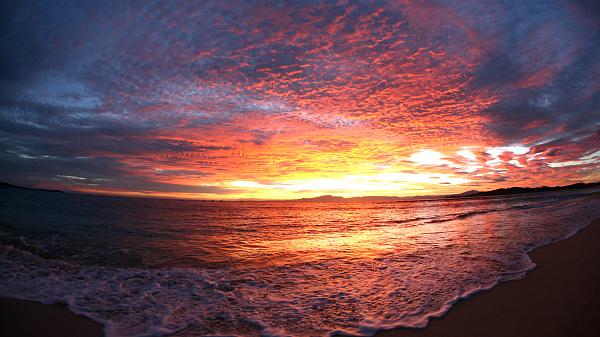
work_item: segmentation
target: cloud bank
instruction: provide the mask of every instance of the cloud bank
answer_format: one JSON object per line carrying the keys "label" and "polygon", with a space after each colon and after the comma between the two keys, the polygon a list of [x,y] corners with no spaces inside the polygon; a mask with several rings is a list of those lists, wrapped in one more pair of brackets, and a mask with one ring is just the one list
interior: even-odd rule
{"label": "cloud bank", "polygon": [[7,4],[1,18],[0,79],[0,177],[15,183],[92,192],[228,198],[247,197],[293,197],[324,194],[430,194],[521,185],[563,184],[600,179],[600,44],[600,10],[593,1],[464,2],[370,1],[359,2],[283,1],[217,1],[73,2],[17,1]]}

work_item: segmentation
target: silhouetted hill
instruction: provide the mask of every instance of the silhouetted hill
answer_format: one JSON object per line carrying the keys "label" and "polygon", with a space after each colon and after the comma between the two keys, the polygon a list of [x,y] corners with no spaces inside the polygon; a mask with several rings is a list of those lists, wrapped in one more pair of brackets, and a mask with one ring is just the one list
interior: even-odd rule
{"label": "silhouetted hill", "polygon": [[475,190],[471,190],[457,194],[436,196],[419,196],[405,197],[383,196],[374,196],[352,197],[345,198],[340,196],[326,195],[310,198],[295,199],[286,201],[319,202],[341,202],[364,201],[389,202],[416,201],[414,200],[430,201],[443,199],[464,198],[486,196],[493,196],[530,193],[565,190],[574,190],[597,187],[600,187],[600,182],[594,183],[580,183],[564,186],[547,187],[547,186],[531,188],[523,187],[513,187],[480,192]]}
{"label": "silhouetted hill", "polygon": [[491,190],[491,191],[478,192],[470,195],[471,197],[486,196],[506,195],[511,194],[518,194],[529,193],[544,192],[562,190],[576,190],[595,187],[600,187],[600,181],[595,183],[578,183],[570,185],[549,187],[547,186],[531,188],[523,187],[514,187]]}
{"label": "silhouetted hill", "polygon": [[323,195],[321,196],[310,198],[304,198],[298,199],[295,201],[315,202],[325,202],[338,201],[342,201],[346,198],[339,196],[327,195]]}
{"label": "silhouetted hill", "polygon": [[450,197],[452,196],[409,196],[405,197],[389,196],[370,196],[348,197],[326,195],[316,197],[286,200],[281,201],[302,202],[365,202],[363,201],[372,202],[400,202],[404,201],[425,200],[437,200]]}
{"label": "silhouetted hill", "polygon": [[475,195],[482,192],[480,192],[476,190],[470,190],[457,194],[455,194],[447,196],[448,197],[462,197]]}
{"label": "silhouetted hill", "polygon": [[47,189],[31,188],[15,185],[8,183],[4,182],[0,182],[0,189],[7,188],[19,189],[32,190],[49,192],[60,193],[65,193],[61,190]]}

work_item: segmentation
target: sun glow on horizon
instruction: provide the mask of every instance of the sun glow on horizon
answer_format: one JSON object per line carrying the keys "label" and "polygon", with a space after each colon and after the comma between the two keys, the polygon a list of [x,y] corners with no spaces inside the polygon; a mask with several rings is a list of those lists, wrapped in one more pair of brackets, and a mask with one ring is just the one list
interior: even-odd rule
{"label": "sun glow on horizon", "polygon": [[6,182],[44,188],[108,194],[211,199],[289,199],[322,195],[432,195],[518,186],[562,185],[600,180],[600,138],[597,33],[589,10],[573,10],[582,4],[551,0],[541,7],[529,2],[492,2],[484,7],[461,1],[436,4],[411,0],[400,5],[393,1],[339,2],[281,2],[276,6],[254,1],[229,2],[207,0],[181,6],[150,2],[118,2],[71,3],[54,6],[17,4],[8,9],[19,20],[6,21],[5,62],[0,65],[8,89],[0,93],[1,175]]}
{"label": "sun glow on horizon", "polygon": [[468,179],[454,175],[442,173],[406,173],[391,172],[368,175],[352,175],[335,178],[310,178],[295,180],[287,180],[279,182],[233,181],[225,184],[234,188],[242,188],[250,190],[252,194],[268,196],[283,196],[292,194],[304,196],[308,195],[313,196],[331,194],[348,197],[376,195],[387,196],[403,196],[420,195],[432,191],[426,186],[437,185],[458,185],[470,182]]}
{"label": "sun glow on horizon", "polygon": [[578,159],[561,163],[545,163],[541,155],[522,145],[498,146],[477,146],[471,145],[437,149],[428,148],[416,150],[403,156],[395,156],[392,160],[382,163],[368,161],[354,160],[352,168],[332,167],[326,170],[321,168],[328,163],[328,159],[317,156],[309,160],[304,159],[305,170],[263,179],[258,175],[229,179],[225,176],[187,178],[180,178],[180,174],[189,175],[188,171],[182,171],[169,168],[155,168],[154,172],[161,182],[186,186],[189,192],[178,192],[124,191],[87,186],[95,182],[84,177],[61,175],[60,179],[69,179],[80,186],[74,190],[83,192],[132,196],[147,196],[192,199],[221,199],[225,200],[248,199],[275,199],[280,200],[317,197],[323,195],[334,195],[344,197],[377,196],[395,196],[400,197],[454,194],[474,189],[483,182],[499,182],[500,188],[509,175],[532,166],[538,165],[558,167],[600,163],[600,155],[598,151],[587,154]]}

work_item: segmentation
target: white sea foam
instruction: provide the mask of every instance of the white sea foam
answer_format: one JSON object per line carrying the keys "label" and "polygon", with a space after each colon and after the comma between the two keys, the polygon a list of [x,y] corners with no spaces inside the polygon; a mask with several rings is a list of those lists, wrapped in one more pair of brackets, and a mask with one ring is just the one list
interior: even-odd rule
{"label": "white sea foam", "polygon": [[[484,271],[469,275],[457,273],[443,275],[435,269],[435,261],[428,262],[420,273],[411,275],[405,271],[405,263],[396,257],[385,258],[375,262],[341,265],[322,263],[319,267],[303,265],[244,273],[240,271],[212,271],[189,269],[153,269],[82,267],[64,262],[44,260],[32,254],[9,247],[2,247],[0,266],[4,279],[0,288],[0,295],[40,301],[46,303],[67,303],[74,312],[88,316],[106,325],[107,336],[146,336],[251,335],[274,336],[297,335],[326,335],[334,330],[355,334],[369,335],[378,329],[399,326],[425,326],[428,317],[441,314],[459,297],[493,285],[497,280],[495,274]],[[523,263],[523,270],[530,268],[531,264]]]}
{"label": "white sea foam", "polygon": [[523,277],[534,265],[526,253],[537,247],[574,234],[600,213],[597,200],[578,199],[562,202],[535,212],[501,213],[496,218],[483,211],[465,216],[450,216],[447,221],[435,223],[423,222],[418,226],[403,226],[403,240],[392,249],[378,255],[357,256],[304,260],[298,259],[297,263],[274,264],[249,267],[233,265],[217,269],[197,268],[122,268],[81,264],[53,259],[46,259],[8,244],[0,246],[0,295],[49,303],[66,303],[72,311],[85,315],[105,325],[105,331],[108,337],[133,336],[326,336],[336,333],[371,336],[377,330],[398,327],[424,327],[431,317],[442,315],[458,300],[494,286],[501,281]]}

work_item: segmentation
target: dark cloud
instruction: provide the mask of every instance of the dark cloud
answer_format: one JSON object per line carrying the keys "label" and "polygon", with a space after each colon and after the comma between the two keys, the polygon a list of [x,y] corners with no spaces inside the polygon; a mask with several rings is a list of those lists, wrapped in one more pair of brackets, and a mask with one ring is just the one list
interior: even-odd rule
{"label": "dark cloud", "polygon": [[[116,191],[145,192],[201,193],[220,194],[239,193],[240,190],[207,185],[194,186],[153,181],[143,177],[129,175],[129,169],[113,158],[101,157],[86,158],[40,157],[5,152],[0,154],[0,159],[3,164],[0,170],[0,175],[9,181],[34,186],[57,186],[67,188],[74,186],[89,188],[101,187],[106,191],[112,190]],[[159,171],[157,175],[180,175],[202,177],[208,175],[198,171],[191,171]],[[27,172],[26,178],[22,177],[22,172]]]}
{"label": "dark cloud", "polygon": [[513,83],[522,78],[521,72],[514,63],[507,51],[501,50],[494,50],[493,52],[487,55],[485,59],[477,68],[475,74],[475,78],[472,84],[475,87],[487,87],[496,88]]}
{"label": "dark cloud", "polygon": [[[200,193],[228,193],[227,189],[216,187],[188,187],[183,180],[227,176],[252,177],[269,171],[278,162],[294,163],[307,147],[312,154],[340,153],[339,162],[349,162],[363,155],[363,162],[410,163],[387,153],[366,148],[360,137],[412,148],[490,143],[501,144],[525,143],[549,157],[577,158],[560,147],[571,148],[578,156],[590,152],[596,145],[584,145],[579,139],[592,139],[600,121],[600,25],[596,1],[459,2],[447,1],[399,3],[379,0],[366,2],[280,1],[159,1],[137,2],[105,1],[5,1],[0,15],[0,170],[5,179],[44,181],[44,177],[65,184],[164,191],[196,191]],[[325,164],[302,157],[302,164],[290,164],[286,172],[318,172]]]}
{"label": "dark cloud", "polygon": [[[517,142],[529,136],[543,137],[552,132],[571,132],[586,128],[589,133],[595,131],[600,120],[600,89],[596,80],[600,75],[600,47],[596,42],[600,37],[600,26],[592,27],[581,19],[582,12],[570,12],[571,3],[534,1],[507,4],[508,15],[503,17],[496,36],[499,42],[486,56],[474,73],[475,77],[471,84],[474,89],[485,89],[496,95],[500,99],[485,111],[493,119],[488,127],[509,142]],[[574,4],[578,9],[596,7],[586,1]]]}

